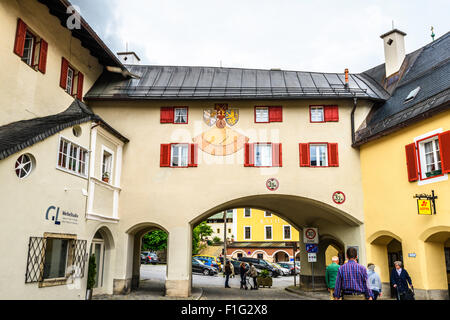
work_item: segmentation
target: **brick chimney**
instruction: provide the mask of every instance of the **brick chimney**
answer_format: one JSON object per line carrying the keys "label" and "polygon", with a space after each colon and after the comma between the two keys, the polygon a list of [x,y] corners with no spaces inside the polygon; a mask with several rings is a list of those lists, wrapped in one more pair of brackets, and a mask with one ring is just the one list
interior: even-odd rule
{"label": "brick chimney", "polygon": [[385,62],[386,78],[397,72],[400,68],[403,62],[406,55],[405,52],[405,45],[404,38],[407,34],[397,29],[392,29],[392,30],[380,36],[381,39],[383,39],[384,46]]}

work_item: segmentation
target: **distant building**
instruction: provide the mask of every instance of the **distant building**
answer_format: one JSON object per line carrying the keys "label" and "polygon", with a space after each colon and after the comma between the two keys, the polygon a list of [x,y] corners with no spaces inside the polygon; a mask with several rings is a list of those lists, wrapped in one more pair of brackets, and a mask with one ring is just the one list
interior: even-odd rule
{"label": "distant building", "polygon": [[[224,219],[223,217],[224,213],[220,212],[210,217],[206,220],[207,224],[211,227],[213,231],[212,235],[205,238],[208,240],[212,240],[216,237],[220,238],[222,242],[224,238]],[[226,214],[227,220],[227,233],[226,231],[228,241],[233,241],[235,238],[235,231],[233,223],[233,216],[235,210],[227,210]]]}

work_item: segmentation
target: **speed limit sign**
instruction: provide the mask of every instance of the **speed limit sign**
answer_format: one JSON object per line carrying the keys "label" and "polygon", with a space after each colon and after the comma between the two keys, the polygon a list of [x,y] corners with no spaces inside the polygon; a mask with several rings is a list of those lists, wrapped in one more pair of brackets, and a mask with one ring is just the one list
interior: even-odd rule
{"label": "speed limit sign", "polygon": [[319,243],[318,234],[318,229],[316,228],[308,227],[303,229],[303,233],[304,243],[307,244],[317,244]]}

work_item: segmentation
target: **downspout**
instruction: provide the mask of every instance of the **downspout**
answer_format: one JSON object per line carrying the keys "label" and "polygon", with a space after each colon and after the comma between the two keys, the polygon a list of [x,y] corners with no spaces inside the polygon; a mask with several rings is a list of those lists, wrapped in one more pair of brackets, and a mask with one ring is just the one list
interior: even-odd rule
{"label": "downspout", "polygon": [[353,108],[351,112],[351,130],[352,146],[354,145],[355,141],[355,130],[354,115],[356,110],[357,104],[357,97],[354,97],[353,100],[353,104],[354,104]]}

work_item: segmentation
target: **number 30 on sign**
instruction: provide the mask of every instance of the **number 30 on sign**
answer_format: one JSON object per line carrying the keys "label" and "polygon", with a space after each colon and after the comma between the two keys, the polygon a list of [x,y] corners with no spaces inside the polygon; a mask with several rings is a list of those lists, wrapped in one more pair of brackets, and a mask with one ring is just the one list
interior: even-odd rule
{"label": "number 30 on sign", "polygon": [[344,193],[340,191],[335,191],[337,192],[334,192],[332,197],[333,201],[337,204],[343,204],[345,202],[346,198],[345,194]]}

